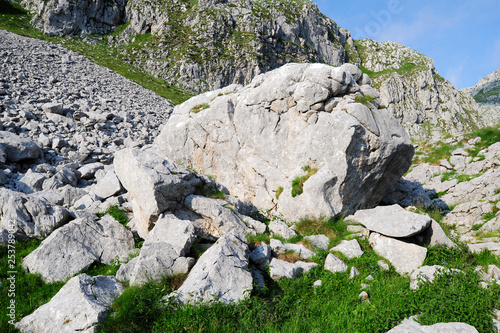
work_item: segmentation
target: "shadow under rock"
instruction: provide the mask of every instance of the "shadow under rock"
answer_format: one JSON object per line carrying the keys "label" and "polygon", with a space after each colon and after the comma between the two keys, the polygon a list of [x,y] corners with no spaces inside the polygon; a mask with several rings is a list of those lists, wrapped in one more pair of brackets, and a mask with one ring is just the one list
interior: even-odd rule
{"label": "shadow under rock", "polygon": [[450,210],[449,206],[444,201],[439,198],[435,190],[429,190],[424,188],[420,182],[411,181],[401,178],[396,184],[389,188],[380,205],[388,205],[397,204],[405,208],[409,206],[412,206],[423,209],[437,210],[441,212],[441,214],[446,215]]}

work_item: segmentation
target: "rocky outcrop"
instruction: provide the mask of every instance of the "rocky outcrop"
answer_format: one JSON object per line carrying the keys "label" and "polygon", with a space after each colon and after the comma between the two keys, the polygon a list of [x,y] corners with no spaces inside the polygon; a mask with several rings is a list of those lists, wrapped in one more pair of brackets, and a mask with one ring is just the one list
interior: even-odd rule
{"label": "rocky outcrop", "polygon": [[368,39],[355,42],[360,56],[362,68],[370,74],[375,86],[380,92],[381,103],[387,107],[407,130],[413,139],[429,139],[435,137],[441,137],[445,134],[457,135],[484,125],[484,121],[479,111],[478,105],[470,95],[459,91],[449,82],[440,76],[434,66],[433,60],[403,45],[393,42],[379,43]]}
{"label": "rocky outcrop", "polygon": [[177,107],[155,143],[160,154],[166,158],[194,168],[201,173],[213,176],[239,199],[252,202],[256,207],[266,210],[275,209],[289,221],[295,221],[305,216],[321,217],[334,216],[377,204],[391,184],[397,181],[411,163],[413,147],[405,131],[386,109],[378,109],[377,93],[368,85],[358,86],[351,71],[361,84],[364,77],[356,66],[334,67],[318,64],[290,64],[257,77],[246,87],[235,86],[197,96]]}
{"label": "rocky outcrop", "polygon": [[[134,43],[129,52],[122,48],[122,55],[136,67],[168,82],[194,92],[199,92],[220,88],[233,83],[248,84],[256,75],[276,68],[288,62],[322,62],[337,66],[349,60],[347,50],[355,48],[349,32],[341,28],[332,20],[323,15],[312,1],[267,1],[261,2],[236,0],[222,1],[199,0],[195,2],[171,0],[161,2],[138,0],[117,0],[109,1],[99,0],[76,2],[68,0],[56,1],[25,0],[20,3],[35,16],[32,23],[49,35],[56,35],[106,33],[125,21],[131,23],[122,36],[116,39],[121,43]],[[111,37],[109,46],[116,46]],[[136,46],[145,51],[136,53]]]}
{"label": "rocky outcrop", "polygon": [[480,80],[475,86],[462,89],[463,92],[472,95],[480,107],[480,111],[485,122],[486,125],[493,126],[500,124],[500,69],[497,69],[496,71]]}
{"label": "rocky outcrop", "polygon": [[102,34],[112,31],[116,25],[124,23],[125,13],[125,6],[128,0],[93,0],[87,1],[61,0],[38,1],[40,0],[21,0],[21,5],[35,15],[31,22],[36,27],[43,31],[46,36],[77,35]]}
{"label": "rocky outcrop", "polygon": [[34,332],[54,332],[67,333],[74,332],[93,333],[99,330],[99,324],[105,321],[111,307],[112,302],[116,298],[123,292],[124,288],[114,277],[99,276],[91,277],[86,274],[81,274],[69,280],[51,300],[15,324],[16,328],[23,333]]}
{"label": "rocky outcrop", "polygon": [[42,193],[45,195],[40,195],[32,194],[28,195],[0,187],[0,229],[7,229],[12,231],[18,240],[27,240],[31,238],[40,238],[50,234],[55,229],[65,224],[70,218],[69,213],[66,209],[47,200],[47,193]]}

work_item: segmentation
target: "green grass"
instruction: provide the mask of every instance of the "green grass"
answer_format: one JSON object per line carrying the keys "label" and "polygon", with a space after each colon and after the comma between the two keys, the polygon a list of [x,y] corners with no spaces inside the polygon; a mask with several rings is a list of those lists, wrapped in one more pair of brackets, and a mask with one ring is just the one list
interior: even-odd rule
{"label": "green grass", "polygon": [[[7,316],[8,312],[7,306],[13,298],[15,301],[15,322],[30,314],[42,305],[48,302],[60,289],[65,284],[61,282],[46,284],[38,274],[30,274],[25,272],[21,265],[22,259],[38,247],[42,241],[39,240],[33,240],[23,243],[19,242],[15,244],[15,267],[11,269],[8,254],[8,247],[0,247],[0,279],[3,283],[0,287],[0,316],[3,320],[0,320],[0,332],[4,333],[11,332],[17,332],[12,325],[7,322],[11,319]],[[14,295],[9,295],[10,291],[10,280],[6,279],[15,275],[15,297],[9,297]],[[15,271],[15,274],[9,274],[9,271]]]}
{"label": "green grass", "polygon": [[312,168],[308,165],[302,168],[302,169],[305,173],[305,175],[295,178],[292,182],[292,194],[291,192],[292,197],[295,197],[303,193],[303,186],[306,181],[319,170],[316,168]]}
{"label": "green grass", "polygon": [[[498,102],[500,94],[500,87],[496,87],[487,91],[483,89],[478,92],[474,97],[477,103],[488,104],[494,102]],[[495,97],[493,101],[489,99],[492,97]]]}
{"label": "green grass", "polygon": [[481,141],[472,148],[467,150],[471,155],[472,157],[476,157],[482,149],[486,148],[490,146],[495,143],[500,142],[500,125],[495,126],[483,128],[478,130],[471,133],[466,136],[466,140],[477,137],[481,137]]}
{"label": "green grass", "polygon": [[[266,277],[267,293],[254,291],[249,299],[237,304],[223,305],[218,303],[186,305],[182,307],[170,302],[165,307],[159,306],[158,301],[173,290],[170,281],[129,288],[114,302],[112,315],[104,325],[104,332],[259,332],[324,332],[326,327],[328,332],[386,332],[409,316],[420,315],[419,320],[424,324],[429,325],[440,322],[465,322],[474,326],[481,332],[491,332],[491,309],[499,305],[500,289],[497,285],[485,290],[479,286],[479,279],[471,269],[484,260],[491,262],[497,259],[489,253],[471,254],[464,245],[454,249],[430,248],[426,264],[439,264],[464,270],[465,274],[447,274],[436,279],[434,284],[426,284],[416,291],[409,290],[409,278],[397,274],[394,270],[382,271],[376,263],[380,258],[370,248],[367,240],[359,242],[366,253],[359,258],[346,261],[348,265],[357,267],[361,274],[353,279],[349,279],[349,272],[333,274],[321,268],[327,253],[318,254],[316,260],[321,266],[295,280],[284,279],[276,282]],[[369,303],[363,302],[358,298],[361,283],[368,283]],[[322,286],[314,289],[311,285],[318,279],[322,280]],[[371,274],[375,280],[369,283],[364,279]]]}
{"label": "green grass", "polygon": [[370,107],[370,104],[374,102],[375,98],[371,96],[367,95],[357,95],[355,98],[355,102],[358,103],[360,103],[368,107]]}
{"label": "green grass", "polygon": [[472,175],[461,174],[458,174],[454,169],[453,171],[449,172],[443,174],[441,180],[443,182],[455,179],[459,182],[458,183],[469,181],[482,175],[478,174]]}
{"label": "green grass", "polygon": [[276,199],[279,199],[280,196],[283,192],[284,188],[280,186],[276,191]]}
{"label": "green grass", "polygon": [[191,112],[196,114],[202,111],[202,110],[210,108],[210,105],[208,104],[201,104],[194,106],[191,110]]}

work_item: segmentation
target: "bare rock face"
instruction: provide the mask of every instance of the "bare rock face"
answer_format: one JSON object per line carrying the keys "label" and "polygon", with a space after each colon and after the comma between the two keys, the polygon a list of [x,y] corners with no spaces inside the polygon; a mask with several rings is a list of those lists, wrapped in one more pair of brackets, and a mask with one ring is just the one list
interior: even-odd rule
{"label": "bare rock face", "polygon": [[[413,154],[413,146],[405,131],[387,109],[378,109],[378,94],[368,85],[359,86],[351,74],[354,70],[346,66],[338,68],[320,64],[289,64],[257,77],[246,87],[233,86],[194,97],[177,107],[155,142],[161,156],[194,168],[202,174],[212,175],[235,196],[265,210],[274,209],[291,222],[305,216],[320,217],[333,216],[376,205],[389,187],[409,168]],[[302,193],[296,189],[297,178],[299,183]],[[363,76],[358,75],[358,82],[362,82]]]}
{"label": "bare rock face", "polygon": [[116,25],[123,23],[125,16],[125,8],[126,0],[93,0],[87,1],[57,0],[44,1],[32,0],[23,0],[21,4],[25,8],[29,9],[35,16],[32,22],[35,26],[43,30],[44,34],[51,36],[60,35],[81,34],[85,35],[99,33],[108,33]]}

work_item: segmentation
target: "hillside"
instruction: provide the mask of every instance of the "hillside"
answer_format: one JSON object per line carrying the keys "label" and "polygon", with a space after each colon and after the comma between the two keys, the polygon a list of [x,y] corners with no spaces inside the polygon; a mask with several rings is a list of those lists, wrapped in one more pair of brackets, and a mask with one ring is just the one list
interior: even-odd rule
{"label": "hillside", "polygon": [[488,125],[497,125],[500,121],[500,68],[489,75],[480,80],[475,86],[463,89],[462,91],[471,95],[472,95],[480,107],[480,111]]}
{"label": "hillside", "polygon": [[347,61],[346,50],[354,46],[350,33],[322,14],[314,3],[308,0],[295,0],[273,1],[268,0],[250,1],[241,0],[213,1],[166,0],[158,2],[138,0],[89,3],[81,3],[77,6],[64,2],[53,1],[23,0],[21,5],[35,15],[31,23],[49,36],[84,35],[109,32],[120,24],[127,22],[123,33],[115,37],[99,40],[108,47],[119,49],[120,57],[140,70],[191,92],[200,92],[220,88],[234,83],[247,85],[256,74],[268,71],[290,62],[322,62],[337,66]]}
{"label": "hillside", "polygon": [[435,68],[433,60],[403,45],[393,42],[379,43],[368,39],[356,41],[357,50],[360,57],[362,70],[370,76],[374,82],[374,86],[379,89],[382,102],[400,121],[414,139],[424,139],[439,138],[447,134],[455,135],[475,129],[484,125],[476,103],[469,95],[458,91],[450,82],[441,77]]}

